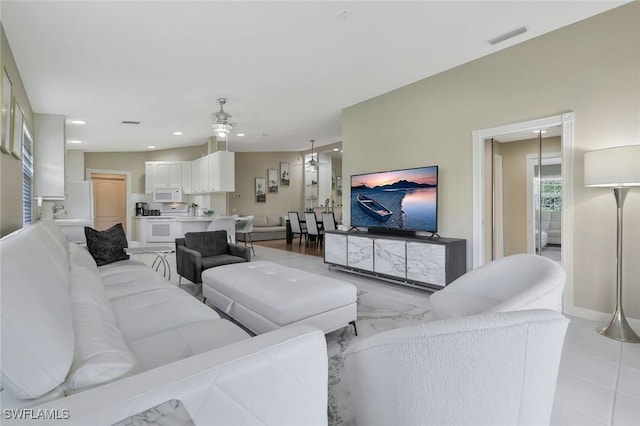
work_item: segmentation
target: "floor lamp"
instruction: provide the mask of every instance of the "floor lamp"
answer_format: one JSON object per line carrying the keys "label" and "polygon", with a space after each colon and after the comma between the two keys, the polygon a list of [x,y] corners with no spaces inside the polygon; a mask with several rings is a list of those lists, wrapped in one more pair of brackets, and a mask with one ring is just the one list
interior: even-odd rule
{"label": "floor lamp", "polygon": [[590,151],[585,154],[585,187],[612,187],[617,206],[616,285],[616,303],[612,318],[607,325],[598,330],[599,334],[624,342],[640,343],[640,338],[629,325],[624,314],[622,304],[623,300],[622,291],[623,206],[629,187],[640,186],[640,145],[631,145]]}

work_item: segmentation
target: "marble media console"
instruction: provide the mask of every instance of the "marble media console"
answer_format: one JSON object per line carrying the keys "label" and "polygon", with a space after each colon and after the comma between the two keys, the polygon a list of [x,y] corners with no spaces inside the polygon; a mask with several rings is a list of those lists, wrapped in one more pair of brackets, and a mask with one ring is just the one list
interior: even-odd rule
{"label": "marble media console", "polygon": [[364,232],[350,232],[334,230],[325,232],[325,250],[324,261],[332,267],[356,273],[364,274],[414,287],[433,290],[442,288],[466,272],[466,240],[450,238],[431,239],[424,236],[403,236],[381,235]]}

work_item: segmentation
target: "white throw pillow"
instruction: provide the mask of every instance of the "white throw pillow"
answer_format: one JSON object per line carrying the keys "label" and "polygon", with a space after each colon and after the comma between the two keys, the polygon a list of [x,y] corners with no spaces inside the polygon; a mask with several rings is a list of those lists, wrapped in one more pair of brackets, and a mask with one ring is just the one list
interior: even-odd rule
{"label": "white throw pillow", "polygon": [[117,379],[122,377],[133,371],[136,365],[135,357],[125,342],[117,326],[114,314],[106,294],[99,274],[82,267],[77,267],[71,269],[70,291],[75,337],[75,349],[73,363],[64,385],[65,390],[69,393]]}

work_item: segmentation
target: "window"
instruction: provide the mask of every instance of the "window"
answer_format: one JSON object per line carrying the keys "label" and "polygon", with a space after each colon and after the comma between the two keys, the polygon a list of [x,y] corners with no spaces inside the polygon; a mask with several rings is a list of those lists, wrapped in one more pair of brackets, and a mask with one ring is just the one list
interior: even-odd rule
{"label": "window", "polygon": [[23,150],[22,154],[23,168],[23,226],[26,226],[32,223],[32,208],[33,168],[33,164],[32,147],[33,143],[31,135],[27,127],[23,126]]}
{"label": "window", "polygon": [[542,178],[541,192],[542,192],[540,199],[541,207],[540,205],[542,211],[560,211],[562,207],[562,181],[560,176],[547,176]]}

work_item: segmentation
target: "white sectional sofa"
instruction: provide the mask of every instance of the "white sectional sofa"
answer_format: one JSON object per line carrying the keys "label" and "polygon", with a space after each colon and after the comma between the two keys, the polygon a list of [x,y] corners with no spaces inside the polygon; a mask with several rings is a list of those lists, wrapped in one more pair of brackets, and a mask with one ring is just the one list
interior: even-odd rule
{"label": "white sectional sofa", "polygon": [[169,400],[179,399],[196,424],[221,424],[325,425],[327,421],[327,351],[323,332],[311,326],[288,327],[253,337],[231,322],[220,318],[216,312],[173,285],[142,263],[126,260],[99,267],[85,248],[68,242],[54,221],[46,221],[24,228],[0,240],[2,347],[2,425],[11,420],[8,409],[31,407],[26,419],[38,413],[67,413],[64,424],[112,424]]}

